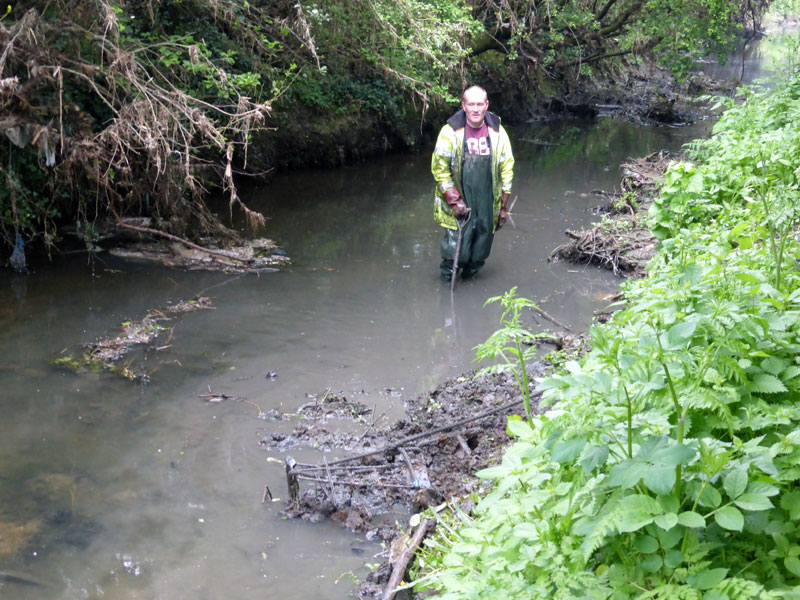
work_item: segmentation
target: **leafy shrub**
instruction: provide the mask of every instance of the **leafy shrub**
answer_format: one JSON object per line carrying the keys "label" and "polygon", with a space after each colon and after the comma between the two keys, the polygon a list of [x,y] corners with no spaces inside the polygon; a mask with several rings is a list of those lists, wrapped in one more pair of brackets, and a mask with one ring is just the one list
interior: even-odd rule
{"label": "leafy shrub", "polygon": [[527,423],[511,419],[507,428],[517,439],[498,465],[477,473],[497,485],[478,505],[474,519],[462,515],[460,528],[446,527],[428,547],[427,568],[417,585],[441,590],[440,598],[678,598],[710,600],[800,598],[800,273],[796,265],[800,249],[792,234],[797,220],[797,177],[800,149],[795,127],[800,80],[795,79],[771,92],[750,92],[747,101],[724,115],[710,141],[696,144],[693,160],[672,167],[651,218],[663,241],[648,278],[624,285],[625,306],[610,323],[591,328],[592,349],[581,362],[568,362],[564,373],[540,381],[538,388],[550,410]]}

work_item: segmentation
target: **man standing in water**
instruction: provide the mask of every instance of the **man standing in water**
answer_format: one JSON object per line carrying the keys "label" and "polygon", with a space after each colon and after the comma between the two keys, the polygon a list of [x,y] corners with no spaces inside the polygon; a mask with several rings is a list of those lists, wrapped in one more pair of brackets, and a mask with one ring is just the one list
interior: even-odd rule
{"label": "man standing in water", "polygon": [[461,269],[462,278],[472,278],[477,274],[489,256],[495,230],[503,226],[507,218],[507,203],[512,184],[514,160],[509,139],[498,116],[488,111],[489,104],[486,91],[477,85],[464,90],[460,110],[450,117],[439,133],[432,159],[431,171],[436,182],[434,218],[446,230],[441,243],[441,276],[449,282],[453,274],[459,224],[463,229],[457,269]]}

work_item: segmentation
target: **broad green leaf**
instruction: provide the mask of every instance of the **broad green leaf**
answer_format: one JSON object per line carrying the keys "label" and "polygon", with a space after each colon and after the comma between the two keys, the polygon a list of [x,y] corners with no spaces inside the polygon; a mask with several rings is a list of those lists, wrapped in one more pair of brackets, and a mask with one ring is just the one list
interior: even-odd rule
{"label": "broad green leaf", "polygon": [[634,545],[638,550],[644,554],[651,554],[657,551],[659,547],[658,541],[653,537],[649,535],[639,535],[634,541]]}
{"label": "broad green leaf", "polygon": [[676,474],[675,467],[669,466],[651,466],[646,472],[644,476],[644,483],[646,487],[655,493],[661,495],[667,495],[671,492],[676,481]]}
{"label": "broad green leaf", "polygon": [[696,574],[689,576],[688,581],[689,584],[699,589],[704,590],[712,588],[724,580],[728,572],[728,568],[719,568],[715,569],[707,569]]}
{"label": "broad green leaf", "polygon": [[513,530],[513,535],[529,540],[538,540],[540,536],[539,531],[536,526],[532,523],[527,522],[523,522],[516,525]]}
{"label": "broad green leaf", "polygon": [[576,535],[586,536],[593,532],[596,526],[596,519],[592,516],[584,516],[575,520],[572,525],[571,532]]}
{"label": "broad green leaf", "polygon": [[694,449],[683,444],[674,443],[668,436],[651,436],[645,439],[635,457],[636,459],[650,462],[654,464],[678,466],[680,464],[685,464],[691,460],[697,454]]}
{"label": "broad green leaf", "polygon": [[744,523],[744,519],[742,513],[736,508],[732,506],[725,506],[720,509],[714,514],[715,520],[719,525],[725,529],[737,531],[742,531]]}
{"label": "broad green leaf", "polygon": [[678,516],[674,513],[667,513],[655,517],[654,523],[662,529],[666,530],[670,530],[678,524]]}
{"label": "broad green leaf", "polygon": [[533,440],[534,434],[533,430],[527,422],[519,420],[513,420],[509,419],[507,426],[508,433],[521,439],[529,441]]}
{"label": "broad green leaf", "polygon": [[609,446],[601,446],[591,445],[584,448],[579,462],[585,473],[589,473],[598,467],[603,465],[607,461],[609,454]]}
{"label": "broad green leaf", "polygon": [[555,377],[549,377],[544,379],[538,383],[536,387],[536,391],[541,392],[551,389],[556,389],[566,387],[568,386],[568,382],[562,377],[557,376]]}
{"label": "broad green leaf", "polygon": [[731,499],[734,499],[741,495],[745,491],[748,482],[747,467],[745,466],[740,466],[728,473],[724,479],[723,486],[726,492]]}
{"label": "broad green leaf", "polygon": [[781,508],[788,512],[792,520],[796,520],[800,519],[800,491],[795,491],[784,494],[781,498]]}
{"label": "broad green leaf", "polygon": [[746,231],[749,225],[747,222],[744,222],[739,224],[731,230],[728,234],[729,238],[734,238],[739,235]]}
{"label": "broad green leaf", "polygon": [[661,508],[655,500],[647,496],[641,495],[631,495],[626,497],[620,502],[622,510],[622,515],[618,528],[621,533],[636,531],[644,527],[653,521],[653,515],[661,512]]}
{"label": "broad green leaf", "polygon": [[673,569],[679,567],[683,562],[684,558],[682,554],[679,550],[670,550],[666,552],[664,562],[666,566]]}
{"label": "broad green leaf", "polygon": [[507,476],[510,474],[510,468],[504,465],[499,465],[497,466],[491,467],[480,470],[476,473],[476,477],[483,479],[494,479]]}
{"label": "broad green leaf", "polygon": [[768,510],[774,507],[768,497],[760,494],[746,493],[738,497],[734,502],[738,507],[751,511],[757,511]]}
{"label": "broad green leaf", "polygon": [[686,511],[678,514],[678,523],[686,527],[693,528],[702,528],[706,526],[705,518],[697,512],[691,511]]}
{"label": "broad green leaf", "polygon": [[666,530],[659,528],[655,528],[656,536],[658,537],[661,547],[666,550],[675,546],[682,540],[684,531],[681,527],[673,527],[672,529]]}
{"label": "broad green leaf", "polygon": [[774,496],[780,494],[780,489],[776,486],[766,482],[758,481],[753,481],[748,484],[746,491],[749,493],[761,494],[765,496]]}
{"label": "broad green leaf", "polygon": [[667,449],[661,450],[654,455],[654,462],[658,461],[662,463],[674,466],[686,464],[696,456],[696,450],[683,444],[676,443],[671,445]]}
{"label": "broad green leaf", "polygon": [[800,367],[796,366],[788,366],[781,374],[782,380],[787,381],[791,380],[800,375]]}
{"label": "broad green leaf", "polygon": [[563,464],[571,461],[581,454],[581,452],[586,443],[586,437],[575,437],[569,440],[561,440],[554,445],[551,452],[551,460]]}
{"label": "broad green leaf", "polygon": [[675,350],[684,347],[692,337],[697,325],[697,318],[682,321],[670,327],[666,334],[666,342],[664,350]]}
{"label": "broad green leaf", "polygon": [[722,503],[722,497],[718,490],[711,485],[706,485],[699,497],[699,505],[709,508],[716,508]]}
{"label": "broad green leaf", "polygon": [[657,554],[653,554],[645,559],[640,563],[643,571],[647,573],[654,573],[658,571],[661,567],[663,563],[662,558]]}
{"label": "broad green leaf", "polygon": [[768,373],[777,376],[789,365],[789,361],[785,359],[780,359],[776,357],[769,357],[761,362],[761,369]]}
{"label": "broad green leaf", "polygon": [[784,564],[789,572],[790,572],[797,577],[800,577],[800,559],[796,557],[788,557],[784,559]]}
{"label": "broad green leaf", "polygon": [[632,487],[638,483],[641,478],[645,475],[648,469],[648,465],[643,462],[635,460],[627,460],[612,467],[609,473],[608,486],[617,486],[624,490]]}
{"label": "broad green leaf", "polygon": [[677,513],[680,507],[680,503],[676,497],[671,495],[662,495],[657,498],[660,505],[661,505],[665,512],[672,512]]}
{"label": "broad green leaf", "polygon": [[781,380],[773,375],[765,373],[758,373],[753,378],[748,387],[751,392],[766,394],[784,393],[788,390]]}

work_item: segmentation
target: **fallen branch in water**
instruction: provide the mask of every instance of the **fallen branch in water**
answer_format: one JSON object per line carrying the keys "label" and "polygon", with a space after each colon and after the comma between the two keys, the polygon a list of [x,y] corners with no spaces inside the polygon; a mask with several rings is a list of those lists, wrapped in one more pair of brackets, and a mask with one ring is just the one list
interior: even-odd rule
{"label": "fallen branch in water", "polygon": [[165,238],[182,244],[188,247],[219,257],[239,261],[246,264],[250,264],[250,260],[239,257],[223,252],[206,248],[180,237],[152,228],[139,226],[126,223],[115,214],[118,226],[130,230],[157,236]]}
{"label": "fallen branch in water", "polygon": [[422,521],[411,539],[407,539],[405,543],[402,551],[397,558],[393,567],[392,573],[384,589],[383,600],[393,600],[397,592],[396,588],[400,585],[410,562],[414,556],[418,547],[434,523],[432,519],[427,518]]}

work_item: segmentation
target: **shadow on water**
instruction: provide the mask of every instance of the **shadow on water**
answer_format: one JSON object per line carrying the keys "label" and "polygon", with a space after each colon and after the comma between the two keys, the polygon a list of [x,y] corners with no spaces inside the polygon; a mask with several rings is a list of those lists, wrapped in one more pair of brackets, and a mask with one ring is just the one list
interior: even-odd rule
{"label": "shadow on water", "polygon": [[[284,521],[279,515],[283,502],[263,502],[265,483],[277,498],[286,496],[282,465],[270,463],[257,441],[270,432],[292,429],[294,422],[261,420],[258,413],[289,412],[330,387],[394,417],[402,414],[402,401],[472,367],[473,348],[497,328],[497,307],[482,309],[485,300],[514,286],[559,320],[583,330],[619,284],[609,273],[586,267],[548,262],[549,251],[564,241],[563,230],[588,225],[595,189],[614,190],[620,181],[619,164],[630,157],[673,148],[708,132],[708,123],[684,129],[646,128],[603,118],[595,123],[563,122],[510,131],[517,158],[514,221],[499,232],[486,267],[477,280],[458,283],[452,301],[447,285],[438,279],[440,229],[432,222],[430,155],[398,155],[352,167],[278,175],[266,187],[247,190],[248,205],[269,215],[266,235],[281,242],[294,263],[287,272],[233,277],[213,273],[177,272],[106,258],[67,257],[39,267],[28,278],[0,274],[0,380],[2,384],[0,435],[0,572],[24,573],[47,586],[33,588],[0,578],[0,592],[19,599],[136,598],[347,598],[352,589],[347,572],[362,578],[378,547],[334,525]],[[134,355],[135,366],[150,371],[153,382],[141,387],[103,373],[68,373],[51,366],[54,357],[119,329],[121,323],[200,292],[211,297],[216,309],[185,315],[176,325],[169,349]],[[209,389],[248,400],[209,404],[198,398]],[[294,453],[298,460],[319,458],[312,447]]]}

